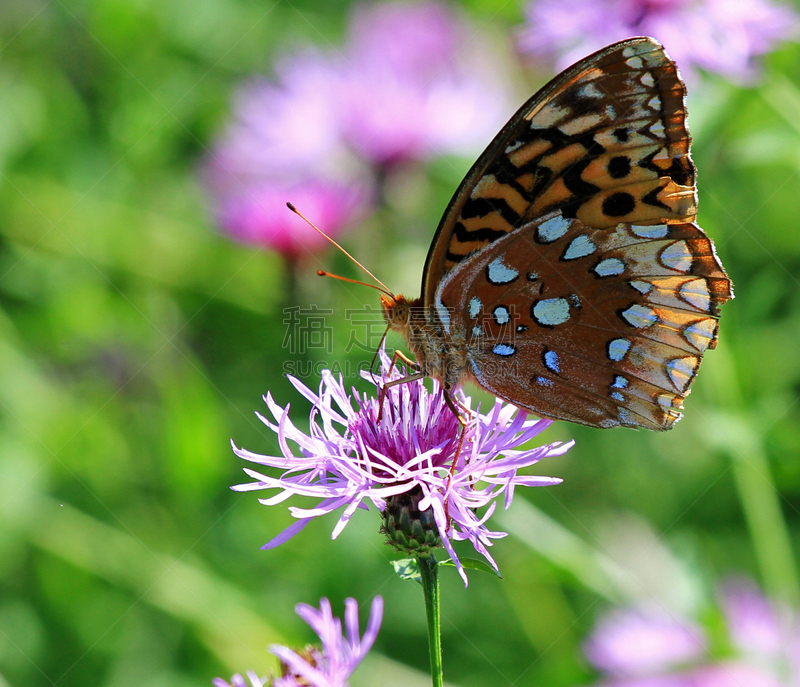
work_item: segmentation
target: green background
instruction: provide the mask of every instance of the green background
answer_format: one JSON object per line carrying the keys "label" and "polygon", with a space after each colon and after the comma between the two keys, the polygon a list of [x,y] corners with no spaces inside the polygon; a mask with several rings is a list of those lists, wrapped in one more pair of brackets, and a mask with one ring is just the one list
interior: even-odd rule
{"label": "green background", "polygon": [[[209,686],[212,676],[272,668],[267,643],[301,644],[315,639],[292,607],[327,595],[340,615],[345,596],[386,598],[385,622],[375,648],[352,685],[425,685],[427,653],[421,591],[393,575],[376,512],[358,513],[337,541],[329,539],[336,518],[321,519],[280,549],[262,553],[260,546],[292,521],[284,506],[267,508],[227,487],[246,479],[228,441],[261,453],[277,452],[276,442],[254,416],[267,389],[303,423],[308,411],[283,376],[286,278],[281,257],[232,243],[214,229],[198,172],[204,153],[226,119],[233,87],[252,73],[270,74],[273,58],[300,44],[342,45],[347,18],[346,3],[236,0],[5,0],[0,6],[0,686]],[[795,601],[800,491],[800,354],[800,230],[800,51],[791,43],[766,59],[763,79],[753,88],[741,89],[709,76],[690,101],[702,225],[714,239],[738,294],[723,310],[720,347],[708,354],[681,423],[669,434],[592,430],[556,422],[545,438],[576,441],[568,455],[539,465],[536,472],[565,478],[560,487],[526,491],[494,524],[513,533],[493,548],[505,580],[473,572],[467,591],[450,568],[443,580],[445,675],[453,685],[587,685],[594,677],[579,648],[598,613],[615,602],[644,598],[699,615],[713,631],[720,623],[712,602],[715,582],[736,570],[752,576],[773,595]],[[411,171],[397,203],[350,233],[344,242],[396,291],[415,291],[432,229],[471,160],[445,159]],[[314,279],[319,267],[357,276],[341,257],[329,251],[302,262],[297,305],[313,302],[336,313],[377,303],[374,292]],[[518,4],[475,0],[464,5],[473,19],[502,42],[523,18]],[[344,350],[350,331],[343,317],[332,317],[334,359],[356,365],[370,354]],[[529,73],[521,78],[519,102],[546,77]],[[311,350],[305,358],[331,365],[331,357]]]}

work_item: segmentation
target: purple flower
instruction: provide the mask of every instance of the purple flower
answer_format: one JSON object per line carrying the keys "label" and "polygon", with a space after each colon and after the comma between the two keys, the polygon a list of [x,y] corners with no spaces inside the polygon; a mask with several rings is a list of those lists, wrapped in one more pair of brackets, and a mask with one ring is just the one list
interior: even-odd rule
{"label": "purple flower", "polygon": [[248,681],[239,673],[233,675],[230,683],[221,678],[214,678],[213,683],[214,687],[268,687],[269,683],[269,680],[259,678],[258,675],[251,671],[247,672]]}
{"label": "purple flower", "polygon": [[755,665],[750,665],[736,661],[729,661],[703,667],[693,672],[691,677],[690,687],[793,687],[798,683],[792,682],[783,683],[776,676]]}
{"label": "purple flower", "polygon": [[627,679],[613,680],[615,681],[601,683],[602,687],[695,687],[689,676],[683,675],[652,675]]}
{"label": "purple flower", "polygon": [[344,50],[324,52],[308,50],[281,59],[276,66],[276,80],[253,79],[241,86],[234,99],[231,119],[212,147],[204,167],[204,180],[211,193],[215,215],[223,231],[238,240],[274,249],[291,258],[326,244],[318,235],[284,210],[289,200],[331,236],[357,223],[373,206],[382,169],[404,161],[422,161],[439,154],[471,154],[483,147],[509,115],[504,70],[480,35],[444,4],[391,2],[361,7],[351,18],[350,41]]}
{"label": "purple flower", "polygon": [[735,82],[751,81],[757,73],[755,59],[771,51],[779,41],[797,36],[798,17],[790,8],[765,0],[740,0],[736,2],[725,0],[534,0],[527,5],[527,21],[520,35],[520,48],[524,52],[555,57],[557,66],[563,69],[584,56],[613,42],[634,36],[649,35],[659,40],[688,77],[698,69],[718,73]]}
{"label": "purple flower", "polygon": [[282,675],[269,679],[259,678],[255,673],[249,672],[250,686],[239,673],[233,676],[230,684],[218,677],[213,682],[215,687],[311,687],[346,687],[348,679],[372,647],[376,638],[382,621],[383,599],[377,595],[372,602],[369,621],[363,637],[359,637],[358,604],[352,597],[345,600],[345,634],[343,634],[341,620],[333,617],[330,602],[324,598],[320,600],[320,609],[304,604],[297,604],[296,613],[310,625],[319,637],[322,645],[321,649],[306,649],[299,653],[279,645],[272,645],[269,650],[281,660]]}
{"label": "purple flower", "polygon": [[351,19],[349,50],[345,58],[342,82],[341,113],[344,136],[359,154],[380,167],[409,160],[423,160],[440,154],[471,154],[480,150],[510,115],[505,70],[484,37],[446,5],[429,1],[420,3],[396,2],[360,6]]}
{"label": "purple flower", "polygon": [[718,661],[708,654],[709,639],[702,627],[692,620],[676,616],[656,615],[635,610],[616,610],[600,620],[584,648],[588,660],[606,675],[601,687],[755,687],[798,687],[800,679],[800,614],[787,608],[774,606],[749,580],[737,579],[726,582],[721,588],[720,599],[731,647],[735,655],[730,660]]}
{"label": "purple flower", "polygon": [[[506,533],[492,531],[485,525],[501,495],[507,508],[511,503],[515,486],[542,486],[560,483],[561,479],[521,475],[517,472],[546,457],[564,454],[574,442],[550,444],[526,450],[516,448],[534,438],[552,423],[548,420],[527,421],[525,413],[498,400],[489,413],[471,412],[463,444],[454,466],[460,434],[459,422],[447,405],[441,388],[435,381],[429,393],[421,379],[387,388],[380,420],[378,399],[353,391],[349,397],[342,380],[324,370],[318,394],[290,376],[290,380],[300,394],[312,403],[309,434],[302,432],[289,420],[289,406],[280,407],[269,394],[264,398],[275,421],[258,416],[278,437],[282,455],[266,457],[234,446],[235,453],[246,460],[284,471],[276,478],[245,467],[245,471],[255,482],[233,486],[236,491],[277,490],[276,494],[260,500],[264,505],[275,505],[294,495],[310,496],[321,500],[314,508],[289,508],[296,522],[262,548],[274,548],[291,538],[314,518],[344,508],[331,536],[336,539],[357,508],[367,509],[370,502],[383,513],[388,499],[403,494],[420,494],[419,512],[431,510],[439,537],[466,582],[466,576],[451,543],[466,539],[497,568],[487,549],[493,539],[504,537]],[[404,376],[401,369],[390,370],[390,358],[381,350],[381,380],[373,382],[379,387]],[[457,399],[468,410],[472,401],[459,392]],[[373,376],[365,372],[362,376],[370,382]],[[489,506],[481,516],[477,510]]]}
{"label": "purple flower", "polygon": [[794,687],[794,685],[783,685],[770,675],[759,668],[729,661],[690,671],[661,675],[652,675],[626,679],[620,679],[601,683],[602,687]]}
{"label": "purple flower", "polygon": [[305,252],[317,250],[330,244],[306,222],[285,206],[289,199],[309,217],[313,217],[316,225],[331,236],[336,236],[345,228],[351,225],[363,214],[371,192],[365,184],[345,184],[313,178],[300,181],[288,183],[277,180],[263,180],[236,193],[231,193],[220,197],[216,211],[219,223],[229,236],[241,242],[275,250],[289,258],[301,257]]}
{"label": "purple flower", "polygon": [[292,174],[304,171],[338,173],[338,167],[347,154],[342,143],[334,104],[339,90],[339,69],[329,56],[318,52],[307,51],[282,58],[276,65],[276,82],[256,77],[241,85],[234,96],[231,120],[219,139],[212,161],[241,175],[257,178],[282,172]]}
{"label": "purple flower", "polygon": [[591,663],[605,672],[615,675],[638,675],[650,673],[701,657],[705,654],[706,642],[702,629],[692,622],[683,619],[679,620],[668,615],[657,615],[635,611],[615,611],[600,620],[593,634],[584,647],[584,652]]}
{"label": "purple flower", "polygon": [[731,642],[743,656],[766,659],[779,663],[784,662],[790,665],[800,685],[800,613],[793,612],[790,608],[773,603],[761,594],[757,587],[747,578],[736,578],[727,581],[720,589],[720,603],[728,623]]}
{"label": "purple flower", "polygon": [[212,194],[214,210],[221,228],[236,240],[274,249],[292,259],[328,244],[322,237],[286,207],[286,201],[292,201],[324,231],[333,237],[354,224],[367,212],[372,200],[372,188],[365,167],[354,158],[342,139],[336,111],[338,71],[332,63],[315,53],[306,53],[281,62],[278,66],[278,83],[257,79],[242,85],[235,98],[231,121],[213,146],[204,170],[205,181]]}

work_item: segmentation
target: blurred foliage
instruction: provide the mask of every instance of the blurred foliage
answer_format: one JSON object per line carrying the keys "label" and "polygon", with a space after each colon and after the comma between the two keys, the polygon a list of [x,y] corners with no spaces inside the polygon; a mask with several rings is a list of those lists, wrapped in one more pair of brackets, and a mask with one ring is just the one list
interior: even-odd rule
{"label": "blurred foliage", "polygon": [[[278,448],[254,416],[267,389],[283,404],[291,400],[300,423],[306,410],[282,374],[286,276],[280,258],[230,243],[213,228],[196,170],[209,140],[224,120],[232,87],[252,72],[269,74],[273,57],[298,43],[338,44],[345,24],[345,3],[232,0],[5,0],[0,6],[0,605],[0,685],[207,686],[213,676],[272,667],[266,644],[309,642],[311,632],[293,613],[294,604],[330,597],[338,613],[346,595],[365,603],[378,592],[387,599],[384,626],[372,655],[352,684],[426,685],[427,653],[421,591],[396,577],[374,513],[359,513],[337,542],[330,541],[333,520],[317,522],[280,549],[261,553],[259,547],[292,520],[284,508],[262,508],[253,495],[236,495],[226,488],[244,478],[228,440],[264,453]],[[516,534],[494,546],[504,579],[473,573],[467,591],[453,573],[443,575],[445,671],[452,684],[576,685],[592,679],[578,649],[597,611],[609,601],[665,592],[702,606],[713,581],[730,570],[743,570],[788,599],[797,592],[790,547],[797,552],[800,499],[800,296],[800,233],[796,230],[800,177],[800,58],[795,44],[769,58],[761,83],[743,90],[709,77],[690,98],[703,227],[713,236],[738,293],[723,311],[721,347],[708,355],[682,423],[667,435],[555,425],[547,438],[578,440],[575,450],[539,470],[566,478],[563,486],[518,495],[536,505],[516,504],[503,525]],[[387,182],[389,209],[349,234],[344,243],[395,289],[415,292],[428,243],[441,211],[471,161],[439,160],[427,169],[407,169]],[[314,302],[337,313],[377,302],[368,290],[314,279],[317,267],[357,276],[341,256],[327,252],[303,263],[299,304]],[[518,4],[475,0],[464,5],[479,22],[507,32],[522,14]],[[355,366],[370,354],[344,351],[350,331],[338,316],[332,322],[334,359]],[[654,541],[665,542],[681,561],[648,568],[634,563]],[[306,360],[332,364],[312,350]]]}

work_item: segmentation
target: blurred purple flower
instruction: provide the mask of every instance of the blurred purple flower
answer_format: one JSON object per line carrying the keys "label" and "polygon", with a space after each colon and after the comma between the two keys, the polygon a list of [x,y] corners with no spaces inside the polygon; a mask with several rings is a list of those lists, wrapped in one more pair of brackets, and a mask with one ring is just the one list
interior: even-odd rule
{"label": "blurred purple flower", "polygon": [[223,230],[236,240],[273,249],[292,259],[326,245],[325,240],[284,205],[291,200],[323,230],[333,237],[365,215],[371,200],[371,187],[365,171],[354,159],[341,139],[335,107],[337,72],[329,62],[317,54],[307,53],[278,64],[279,83],[254,80],[242,86],[235,98],[232,120],[215,145],[206,162],[205,181],[212,193],[217,220]]}
{"label": "blurred purple flower", "polygon": [[794,684],[783,685],[770,675],[759,668],[729,661],[686,672],[661,675],[653,675],[607,681],[601,683],[602,687],[795,687]]}
{"label": "blurred purple flower", "polygon": [[383,599],[377,595],[372,602],[369,620],[364,635],[360,636],[358,616],[358,605],[355,599],[349,597],[345,602],[345,633],[343,634],[341,620],[333,617],[330,602],[325,598],[321,599],[319,610],[306,604],[297,604],[296,613],[310,625],[319,637],[322,645],[321,651],[315,648],[306,649],[299,653],[279,645],[273,645],[268,649],[281,660],[282,674],[271,679],[261,678],[251,671],[248,675],[251,686],[238,674],[234,675],[230,684],[218,677],[213,682],[215,687],[313,687],[346,687],[348,679],[369,651],[374,643],[382,621]]}
{"label": "blurred purple flower", "polygon": [[787,682],[780,681],[776,675],[771,674],[756,665],[750,665],[736,661],[729,661],[703,667],[690,674],[690,687],[794,687],[797,683],[793,681]]}
{"label": "blurred purple flower", "polygon": [[287,183],[276,180],[265,181],[219,198],[217,215],[220,226],[237,241],[275,250],[291,259],[301,257],[305,252],[317,250],[329,244],[323,237],[297,215],[285,206],[288,198],[330,236],[335,236],[362,215],[371,192],[366,184],[352,183],[348,185],[315,178],[308,179]]}
{"label": "blurred purple flower", "polygon": [[605,682],[601,683],[602,687],[695,687],[689,676],[683,675],[652,675],[626,679],[620,679],[609,682]]}
{"label": "blurred purple flower", "polygon": [[[410,492],[421,493],[419,512],[431,509],[441,541],[466,583],[466,577],[451,542],[467,540],[497,568],[487,549],[492,540],[507,534],[489,530],[485,524],[496,506],[495,499],[504,495],[506,509],[510,506],[515,486],[542,486],[560,483],[561,479],[520,475],[516,473],[546,457],[564,454],[574,443],[556,443],[525,450],[516,449],[552,424],[549,420],[527,421],[525,413],[498,400],[489,414],[472,413],[456,466],[450,471],[459,444],[459,423],[446,403],[441,387],[433,381],[434,392],[428,392],[422,379],[387,388],[380,420],[378,399],[354,391],[349,397],[341,378],[337,379],[328,371],[324,371],[318,395],[294,378],[289,379],[302,396],[312,403],[309,435],[302,432],[289,420],[289,406],[279,407],[268,393],[265,400],[276,422],[258,416],[278,436],[282,456],[263,456],[234,446],[234,453],[246,460],[285,471],[275,478],[245,467],[245,473],[257,481],[232,487],[235,491],[278,490],[276,495],[260,500],[265,506],[281,503],[292,495],[310,496],[321,500],[311,509],[292,507],[289,511],[299,520],[262,548],[274,548],[296,535],[311,519],[345,507],[331,535],[336,539],[357,508],[367,509],[369,501],[383,513],[388,498]],[[397,367],[390,373],[390,359],[381,351],[381,379],[373,382],[370,372],[361,375],[379,387],[404,375]],[[468,410],[472,401],[459,392],[458,400]],[[480,517],[475,510],[487,506],[486,512]],[[290,442],[300,448],[297,456],[290,446]]]}
{"label": "blurred purple flower", "polygon": [[344,151],[334,104],[338,94],[339,68],[328,55],[309,51],[282,58],[276,65],[276,83],[260,77],[243,83],[235,94],[232,109],[233,118],[220,137],[212,162],[246,177],[258,178],[282,171],[295,175],[299,171],[309,171],[319,174],[322,169],[336,175]]}
{"label": "blurred purple flower", "polygon": [[485,145],[508,115],[508,89],[500,66],[485,40],[447,5],[431,1],[422,3],[392,2],[358,8],[351,20],[348,44],[343,51],[325,53],[309,50],[277,61],[275,82],[256,78],[242,85],[234,99],[230,121],[209,152],[203,171],[220,228],[237,240],[275,249],[291,258],[324,245],[319,236],[283,207],[289,200],[331,236],[357,223],[373,206],[381,170],[401,161],[421,161],[442,153],[471,154]]}
{"label": "blurred purple flower", "polygon": [[718,73],[735,82],[751,81],[757,73],[755,59],[771,51],[779,41],[798,35],[798,17],[791,8],[765,0],[739,0],[733,3],[726,0],[534,0],[527,5],[527,21],[520,35],[520,47],[523,52],[555,58],[557,66],[562,69],[588,54],[618,40],[641,35],[653,36],[662,43],[687,77],[691,78],[697,69]]}
{"label": "blurred purple flower", "polygon": [[350,28],[350,43],[343,70],[341,108],[344,135],[358,153],[376,165],[383,166],[408,160],[422,160],[441,154],[470,154],[483,148],[509,116],[508,85],[504,77],[505,71],[486,40],[445,4],[429,1],[419,3],[395,2],[361,6],[353,15]]}
{"label": "blurred purple flower", "polygon": [[692,620],[673,616],[656,615],[635,610],[616,610],[600,620],[584,648],[588,660],[607,676],[600,684],[605,687],[796,687],[800,684],[800,613],[773,605],[749,580],[737,579],[726,582],[721,588],[720,603],[728,633],[731,652],[735,655],[729,660],[715,660],[708,652],[709,640],[703,629]]}
{"label": "blurred purple flower", "polygon": [[780,652],[783,639],[780,620],[777,610],[748,579],[736,579],[727,582],[721,589],[720,598],[722,608],[729,623],[731,640],[741,651],[750,651],[760,654],[774,656]]}
{"label": "blurred purple flower", "polygon": [[668,615],[647,614],[636,611],[615,611],[599,621],[592,636],[584,647],[584,652],[591,663],[603,671],[613,675],[638,675],[650,673],[703,656],[706,649],[706,641],[702,629],[692,622],[682,619],[678,620]]}

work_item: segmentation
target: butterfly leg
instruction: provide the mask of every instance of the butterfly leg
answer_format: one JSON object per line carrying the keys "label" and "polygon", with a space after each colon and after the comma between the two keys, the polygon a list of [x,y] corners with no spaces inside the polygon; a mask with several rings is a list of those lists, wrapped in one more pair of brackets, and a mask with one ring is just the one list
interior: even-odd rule
{"label": "butterfly leg", "polygon": [[[445,490],[447,492],[449,489],[452,482],[456,466],[463,447],[466,434],[466,422],[459,414],[457,416],[461,425],[459,442],[450,467]],[[447,523],[446,527],[446,531],[449,531],[451,526],[451,522],[449,514],[449,496],[446,496],[444,500],[445,522]],[[447,394],[445,398],[449,398]]]}
{"label": "butterfly leg", "polygon": [[392,358],[392,362],[388,371],[387,376],[390,375],[396,364],[398,359],[408,366],[420,372],[420,366],[417,362],[412,360],[401,351],[396,349]]}
{"label": "butterfly leg", "polygon": [[387,382],[381,389],[379,396],[379,410],[376,422],[381,422],[383,408],[383,401],[385,397],[386,391],[390,387],[415,381],[424,378],[426,375],[422,372],[417,372],[417,373]]}
{"label": "butterfly leg", "polygon": [[423,378],[425,375],[421,370],[419,364],[407,357],[402,351],[396,350],[393,355],[391,364],[386,376],[390,376],[396,364],[398,359],[411,368],[418,371],[413,374],[394,380],[388,382],[381,387],[379,395],[379,411],[377,419],[379,423],[382,417],[383,403],[387,389],[393,386],[410,382]]}
{"label": "butterfly leg", "polygon": [[459,408],[457,401],[454,401],[448,390],[444,390],[444,395],[445,401],[449,408],[455,415],[460,425],[460,437],[458,446],[450,470],[450,474],[452,475],[461,452],[465,438],[467,425],[467,421],[461,413],[464,408]]}
{"label": "butterfly leg", "polygon": [[456,453],[450,471],[452,476],[458,458],[462,449],[467,427],[470,410],[461,404],[451,396],[450,389],[443,389],[444,397],[446,403],[457,419],[460,425],[461,435]]}
{"label": "butterfly leg", "polygon": [[[462,405],[458,400],[454,400],[450,393],[450,389],[443,389],[445,401],[449,408],[457,418],[460,425],[460,435],[459,442],[450,467],[449,472],[446,490],[450,487],[455,471],[465,440],[468,421],[465,417],[468,418],[471,414],[470,409]],[[449,504],[447,496],[444,501],[445,517],[448,531],[450,527]]]}
{"label": "butterfly leg", "polygon": [[461,411],[467,409],[460,408],[450,395],[449,391],[445,390],[444,393],[444,398],[447,405],[450,410],[451,410],[458,420],[462,428],[462,430],[466,428],[467,422],[462,415]]}

